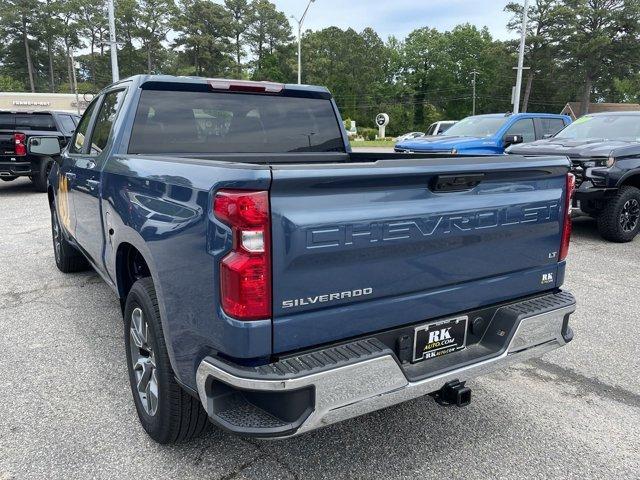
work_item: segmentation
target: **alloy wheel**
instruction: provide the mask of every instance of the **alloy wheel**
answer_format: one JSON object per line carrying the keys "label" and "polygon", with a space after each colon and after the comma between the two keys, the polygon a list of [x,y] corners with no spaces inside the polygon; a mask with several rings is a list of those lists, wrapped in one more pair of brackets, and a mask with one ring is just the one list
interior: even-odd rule
{"label": "alloy wheel", "polygon": [[136,386],[140,401],[145,411],[150,417],[156,414],[158,406],[158,381],[156,364],[154,352],[152,346],[152,333],[145,318],[144,313],[141,308],[137,307],[131,312],[130,342],[131,360],[136,381]]}
{"label": "alloy wheel", "polygon": [[624,232],[631,232],[635,230],[640,220],[640,202],[634,198],[627,201],[623,206],[620,216],[620,226]]}
{"label": "alloy wheel", "polygon": [[52,212],[52,229],[53,237],[54,253],[56,261],[59,262],[61,258],[62,244],[61,231],[58,219],[57,213],[54,209]]}

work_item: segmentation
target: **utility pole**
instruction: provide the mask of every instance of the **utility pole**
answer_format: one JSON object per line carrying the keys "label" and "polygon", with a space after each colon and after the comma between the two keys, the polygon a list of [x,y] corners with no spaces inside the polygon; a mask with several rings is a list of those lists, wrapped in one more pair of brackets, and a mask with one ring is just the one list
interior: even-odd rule
{"label": "utility pole", "polygon": [[117,82],[119,79],[119,71],[117,55],[117,45],[115,25],[114,0],[107,0],[108,10],[109,34],[110,56],[111,54],[111,62],[112,78],[113,82]]}
{"label": "utility pole", "polygon": [[470,73],[473,75],[472,83],[473,89],[473,96],[472,111],[472,115],[476,115],[476,77],[481,73],[475,70]]}
{"label": "utility pole", "polygon": [[76,107],[78,115],[82,114],[79,101],[79,96],[77,83],[76,70],[76,64],[73,53],[73,49],[69,49],[69,60],[71,65],[72,75],[72,87],[75,95],[76,103]]}
{"label": "utility pole", "polygon": [[517,76],[514,96],[513,101],[513,113],[519,113],[520,105],[520,100],[522,81],[524,61],[524,56],[526,40],[526,35],[528,23],[528,0],[524,0],[523,17],[522,21],[521,34],[517,72]]}
{"label": "utility pole", "polygon": [[301,18],[299,19],[292,15],[291,17],[298,23],[298,84],[301,84],[302,71],[301,58],[301,42],[302,26],[311,4],[315,2],[315,0],[309,0],[306,8]]}

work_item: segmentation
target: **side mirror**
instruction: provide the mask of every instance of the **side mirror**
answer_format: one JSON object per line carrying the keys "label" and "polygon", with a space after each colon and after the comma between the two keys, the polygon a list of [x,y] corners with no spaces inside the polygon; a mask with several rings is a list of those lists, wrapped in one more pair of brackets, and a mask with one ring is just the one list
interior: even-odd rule
{"label": "side mirror", "polygon": [[513,145],[523,143],[524,139],[523,135],[519,135],[517,134],[515,135],[506,135],[503,140],[505,146]]}
{"label": "side mirror", "polygon": [[547,134],[544,134],[542,138],[545,139],[549,139],[554,137],[556,135],[549,133],[545,133]]}
{"label": "side mirror", "polygon": [[61,149],[59,141],[57,137],[30,137],[27,146],[28,153],[35,155],[57,156],[61,154]]}

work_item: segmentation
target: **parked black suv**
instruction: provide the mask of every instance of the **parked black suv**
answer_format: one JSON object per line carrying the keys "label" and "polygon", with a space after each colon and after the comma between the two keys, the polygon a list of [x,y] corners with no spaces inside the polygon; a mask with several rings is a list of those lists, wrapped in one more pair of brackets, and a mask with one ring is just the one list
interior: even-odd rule
{"label": "parked black suv", "polygon": [[33,155],[27,153],[27,145],[30,137],[54,136],[58,137],[61,147],[65,146],[74,132],[79,119],[78,115],[66,112],[49,111],[27,112],[0,111],[0,180],[11,181],[21,176],[28,176],[33,182],[36,190],[44,192],[47,186],[47,178],[53,161],[50,157]]}
{"label": "parked black suv", "polygon": [[572,170],[576,177],[576,192],[574,198],[574,206],[579,207],[581,211],[597,219],[598,228],[602,237],[608,240],[618,242],[627,242],[633,240],[640,230],[640,112],[609,112],[583,116],[551,138],[525,144],[515,145],[507,149],[507,153],[522,155],[566,155],[571,159],[573,166]]}

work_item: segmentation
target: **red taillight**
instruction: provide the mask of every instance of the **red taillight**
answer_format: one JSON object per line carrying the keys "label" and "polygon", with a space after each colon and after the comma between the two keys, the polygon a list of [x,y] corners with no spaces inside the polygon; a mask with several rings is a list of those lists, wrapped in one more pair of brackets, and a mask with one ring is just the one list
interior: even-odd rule
{"label": "red taillight", "polygon": [[220,291],[223,310],[232,317],[243,320],[253,320],[269,318],[271,314],[271,276],[269,199],[267,191],[220,190],[215,196],[213,208],[215,217],[232,227],[233,241],[232,251],[220,261]]}
{"label": "red taillight", "polygon": [[570,241],[572,230],[571,210],[572,200],[575,190],[575,177],[572,173],[568,173],[566,179],[566,184],[565,213],[565,217],[563,225],[559,258],[560,261],[565,260],[568,254]]}
{"label": "red taillight", "polygon": [[26,135],[23,133],[14,133],[13,138],[14,136],[14,152],[16,156],[24,156],[27,154],[26,143]]}

